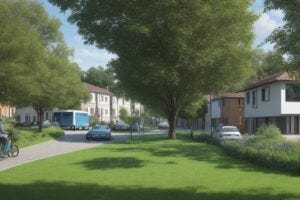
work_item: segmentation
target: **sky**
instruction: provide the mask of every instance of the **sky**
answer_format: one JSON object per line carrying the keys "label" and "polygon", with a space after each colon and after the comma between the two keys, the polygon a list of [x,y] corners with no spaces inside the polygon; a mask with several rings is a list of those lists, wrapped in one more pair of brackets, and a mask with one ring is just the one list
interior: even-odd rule
{"label": "sky", "polygon": [[[72,60],[78,63],[80,67],[84,70],[86,70],[91,67],[104,66],[113,58],[117,56],[108,52],[104,49],[99,49],[94,46],[84,44],[82,37],[78,34],[78,30],[77,26],[69,23],[67,19],[70,13],[61,13],[59,9],[51,4],[49,4],[47,0],[37,0],[42,3],[50,16],[57,18],[61,21],[61,26],[60,31],[64,34],[64,38],[68,46],[74,50],[74,55]],[[272,50],[273,46],[272,44],[263,44],[267,36],[276,28],[283,24],[283,13],[279,10],[273,10],[269,12],[263,13],[264,4],[264,0],[255,0],[250,9],[251,10],[259,15],[259,19],[255,23],[253,28],[255,35],[254,47],[259,46],[267,51]]]}

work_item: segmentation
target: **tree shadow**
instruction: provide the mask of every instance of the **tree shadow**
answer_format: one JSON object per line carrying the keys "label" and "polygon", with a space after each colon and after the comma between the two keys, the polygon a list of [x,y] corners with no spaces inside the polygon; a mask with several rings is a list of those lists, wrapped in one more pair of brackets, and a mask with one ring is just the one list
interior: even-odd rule
{"label": "tree shadow", "polygon": [[103,158],[97,158],[77,163],[76,164],[82,165],[88,169],[91,170],[101,170],[118,169],[122,168],[124,169],[135,168],[139,168],[144,166],[144,161],[137,159],[133,157],[105,157]]}
{"label": "tree shadow", "polygon": [[[246,161],[238,159],[233,158],[229,156],[219,148],[215,146],[207,144],[197,142],[193,140],[187,135],[183,135],[179,134],[177,140],[165,142],[164,136],[158,136],[158,135],[154,137],[150,136],[146,137],[139,143],[134,143],[131,145],[124,145],[123,146],[121,142],[118,147],[114,146],[110,151],[122,152],[126,152],[126,151],[139,153],[140,152],[145,152],[149,153],[153,156],[171,158],[182,157],[193,160],[209,163],[220,169],[230,169],[237,168],[244,171],[251,172],[258,172],[277,174],[281,174],[292,176],[297,176],[297,174],[293,174],[289,173],[257,166]],[[162,141],[163,143],[158,142]]]}
{"label": "tree shadow", "polygon": [[198,199],[211,200],[293,200],[300,199],[300,195],[291,193],[274,193],[273,188],[266,188],[259,190],[233,191],[223,192],[225,191],[208,191],[204,188],[199,189],[195,188],[171,188],[167,189],[159,188],[147,188],[136,186],[127,187],[121,186],[109,186],[94,184],[79,183],[59,182],[36,182],[29,184],[0,184],[0,190],[1,198],[13,200],[25,199],[38,200],[54,200],[52,199],[61,200],[92,200],[96,199],[99,200],[103,199],[108,200],[154,200],[152,199],[161,200],[194,200]]}

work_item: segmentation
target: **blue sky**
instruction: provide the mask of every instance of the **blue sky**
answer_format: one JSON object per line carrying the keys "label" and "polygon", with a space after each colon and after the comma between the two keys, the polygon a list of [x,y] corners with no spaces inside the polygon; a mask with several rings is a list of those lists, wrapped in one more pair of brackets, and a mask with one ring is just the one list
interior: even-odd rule
{"label": "blue sky", "polygon": [[[50,16],[55,17],[60,19],[61,23],[61,31],[63,32],[65,40],[70,48],[74,49],[74,56],[72,60],[78,63],[81,68],[85,70],[93,66],[105,66],[110,60],[116,56],[110,53],[103,49],[99,49],[93,46],[89,45],[85,45],[81,36],[77,33],[78,29],[75,25],[71,24],[67,21],[69,14],[68,12],[64,13],[60,13],[60,9],[49,4],[47,0],[37,0],[42,3]],[[262,44],[266,37],[277,27],[283,24],[282,20],[283,14],[280,10],[263,13],[263,4],[264,0],[256,0],[253,4],[250,9],[260,15],[259,19],[255,23],[253,28],[255,33],[255,39],[254,46]],[[265,44],[260,46],[266,50],[272,49],[273,45],[269,44]]]}

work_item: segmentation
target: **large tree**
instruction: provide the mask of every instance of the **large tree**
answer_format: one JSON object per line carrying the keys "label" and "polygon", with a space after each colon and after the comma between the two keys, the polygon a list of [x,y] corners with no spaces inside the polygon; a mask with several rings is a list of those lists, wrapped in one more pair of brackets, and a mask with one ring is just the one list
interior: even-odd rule
{"label": "large tree", "polygon": [[289,56],[290,66],[295,69],[299,70],[300,62],[300,5],[300,1],[296,0],[292,1],[282,0],[265,0],[265,11],[268,11],[272,9],[280,10],[285,14],[283,19],[285,23],[283,26],[276,29],[272,33],[267,40],[268,41],[275,44],[275,48]]}
{"label": "large tree", "polygon": [[109,89],[114,88],[115,85],[114,80],[113,72],[109,69],[111,68],[104,69],[104,68],[100,66],[96,68],[94,67],[89,68],[87,71],[83,72],[82,77],[81,76],[82,81],[98,86],[103,88],[107,88]]}
{"label": "large tree", "polygon": [[37,112],[41,131],[43,119],[43,115],[46,110],[56,107],[69,108],[79,105],[80,101],[88,98],[88,92],[81,82],[79,74],[74,64],[70,62],[69,58],[71,55],[72,51],[68,49],[59,30],[60,24],[58,20],[49,18],[42,5],[33,1],[27,1],[17,0],[13,1],[3,0],[0,3],[0,14],[4,19],[0,18],[0,23],[4,25],[0,30],[1,41],[0,42],[0,78],[3,78],[0,83],[1,102],[8,102],[18,106],[25,106],[32,105]]}
{"label": "large tree", "polygon": [[137,1],[129,0],[64,0],[48,0],[60,7],[62,11],[71,10],[69,21],[76,24],[87,43],[94,44],[100,48],[105,48],[119,57],[111,64],[114,68],[116,75],[127,95],[151,108],[163,110],[170,126],[169,133],[169,138],[176,138],[175,131],[176,118],[181,108],[196,100],[202,94],[220,91],[227,85],[244,77],[250,67],[250,51],[253,37],[252,26],[256,17],[249,10],[250,0],[239,1],[235,0],[219,1],[193,0],[154,0],[150,1],[142,0]]}

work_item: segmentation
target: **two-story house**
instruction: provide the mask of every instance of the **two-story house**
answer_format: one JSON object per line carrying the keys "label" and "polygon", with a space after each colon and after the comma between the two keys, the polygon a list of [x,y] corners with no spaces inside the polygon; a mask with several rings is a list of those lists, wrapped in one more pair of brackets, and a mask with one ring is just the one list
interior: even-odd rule
{"label": "two-story house", "polygon": [[287,134],[299,134],[300,132],[300,86],[300,81],[295,81],[296,79],[291,75],[286,72],[282,72],[274,74],[256,82],[250,85],[244,89],[246,95],[245,102],[245,109],[246,129],[247,133],[254,133],[258,128],[264,124],[268,124],[272,123],[278,126],[282,133]]}
{"label": "two-story house", "polygon": [[244,93],[240,92],[242,93],[225,93],[215,96],[211,96],[211,101],[209,105],[210,107],[208,108],[211,113],[211,123],[213,127],[217,127],[219,123],[220,124],[231,126],[237,126],[241,133],[245,131],[244,114]]}

